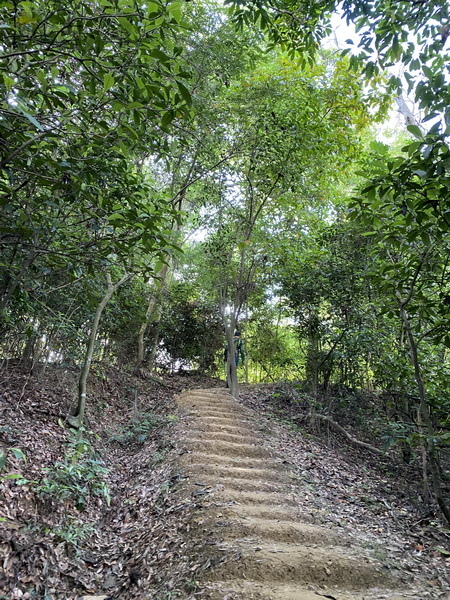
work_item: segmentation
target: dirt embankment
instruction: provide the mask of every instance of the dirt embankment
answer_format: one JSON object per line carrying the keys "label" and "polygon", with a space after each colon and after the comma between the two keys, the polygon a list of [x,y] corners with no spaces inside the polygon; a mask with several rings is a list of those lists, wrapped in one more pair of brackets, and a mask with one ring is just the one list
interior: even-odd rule
{"label": "dirt embankment", "polygon": [[197,500],[197,508],[190,532],[199,547],[203,547],[203,558],[210,556],[199,579],[200,589],[195,597],[216,600],[319,600],[323,598],[338,600],[419,600],[445,597],[438,591],[434,597],[429,592],[419,591],[410,574],[396,566],[382,547],[378,550],[355,535],[343,534],[341,530],[319,525],[311,514],[301,514],[299,496],[308,492],[305,485],[292,477],[281,456],[269,449],[258,429],[256,412],[239,404],[223,389],[187,391],[178,398],[178,404],[184,416],[186,428],[184,450],[180,458],[180,466],[185,477],[185,493]]}
{"label": "dirt embankment", "polygon": [[[214,385],[215,381],[209,378],[173,376],[160,379],[137,377],[114,368],[99,370],[98,375],[92,374],[89,381],[84,452],[74,455],[74,434],[63,422],[73,407],[76,390],[77,371],[60,366],[49,366],[34,374],[21,364],[4,366],[0,373],[0,464],[6,448],[6,463],[0,471],[0,600],[83,600],[95,598],[99,600],[186,599],[186,581],[191,575],[190,554],[186,551],[185,530],[191,505],[179,503],[173,468],[173,441],[176,417],[173,396],[189,386]],[[109,490],[110,504],[103,493],[95,495],[88,482],[94,482],[100,490]],[[85,504],[81,507],[77,499],[84,494]],[[17,458],[12,449],[19,450],[23,458]],[[49,491],[41,490],[44,483]]]}

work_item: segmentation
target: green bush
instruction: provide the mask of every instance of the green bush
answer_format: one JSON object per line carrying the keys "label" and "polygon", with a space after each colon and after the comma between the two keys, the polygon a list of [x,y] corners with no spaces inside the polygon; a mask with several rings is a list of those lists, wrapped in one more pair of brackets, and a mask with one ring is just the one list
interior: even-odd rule
{"label": "green bush", "polygon": [[147,440],[149,432],[155,429],[163,427],[174,420],[173,416],[164,417],[151,412],[146,412],[144,413],[140,413],[132,417],[129,424],[118,433],[110,436],[109,441],[121,444],[138,443],[142,444]]}
{"label": "green bush", "polygon": [[63,541],[77,549],[80,543],[87,539],[94,531],[93,525],[81,521],[70,516],[69,516],[64,523],[54,528],[53,532],[59,540]]}
{"label": "green bush", "polygon": [[18,448],[12,447],[8,447],[6,448],[0,448],[0,472],[4,469],[8,461],[8,455],[13,455],[17,459],[27,462],[26,457],[22,450]]}
{"label": "green bush", "polygon": [[94,450],[89,440],[84,437],[80,437],[84,432],[71,431],[67,450],[63,461],[57,461],[53,467],[43,469],[47,474],[37,487],[37,491],[44,497],[50,496],[62,500],[73,500],[78,510],[83,510],[87,505],[91,497],[103,497],[109,506],[110,500],[109,487],[105,479],[109,472],[102,461],[97,458]]}

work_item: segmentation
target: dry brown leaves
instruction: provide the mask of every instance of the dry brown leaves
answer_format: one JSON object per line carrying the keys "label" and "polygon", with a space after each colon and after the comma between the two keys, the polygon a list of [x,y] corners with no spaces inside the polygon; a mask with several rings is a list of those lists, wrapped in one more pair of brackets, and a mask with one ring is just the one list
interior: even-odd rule
{"label": "dry brown leaves", "polygon": [[425,512],[417,500],[420,475],[403,466],[393,457],[381,461],[369,453],[349,445],[347,441],[325,428],[312,431],[297,427],[292,420],[292,407],[284,409],[270,399],[273,386],[242,386],[240,400],[260,415],[260,428],[267,433],[267,442],[277,453],[281,453],[302,493],[298,494],[298,501],[305,515],[309,515],[316,522],[342,528],[343,532],[365,539],[368,547],[375,548],[387,567],[400,572],[406,581],[413,577],[424,590],[423,598],[450,598],[450,531],[441,520],[437,511]]}
{"label": "dry brown leaves", "polygon": [[11,365],[0,373],[2,388],[0,403],[0,442],[2,446],[20,448],[28,458],[26,463],[9,454],[7,467],[1,474],[19,473],[24,480],[10,479],[0,480],[0,598],[11,600],[34,598],[49,600],[78,600],[92,598],[131,600],[144,597],[165,598],[170,591],[172,598],[186,598],[186,586],[196,569],[184,535],[192,508],[189,502],[181,501],[176,491],[177,477],[170,465],[174,447],[173,429],[170,425],[152,430],[143,443],[130,442],[119,444],[110,441],[113,434],[124,430],[137,407],[139,411],[166,415],[174,410],[173,395],[189,387],[206,387],[214,385],[214,381],[182,377],[171,377],[162,385],[136,378],[112,369],[92,377],[89,391],[87,418],[95,447],[109,471],[111,506],[94,497],[84,511],[78,511],[71,500],[43,499],[35,490],[43,475],[43,470],[63,458],[68,432],[60,425],[74,403],[77,373],[63,368],[48,367],[44,373],[32,375],[18,365]]}

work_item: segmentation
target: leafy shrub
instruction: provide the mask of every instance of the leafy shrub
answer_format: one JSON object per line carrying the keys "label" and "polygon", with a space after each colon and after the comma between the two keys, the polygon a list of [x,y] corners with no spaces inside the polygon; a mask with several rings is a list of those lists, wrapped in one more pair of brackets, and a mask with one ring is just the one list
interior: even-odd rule
{"label": "leafy shrub", "polygon": [[71,430],[67,451],[63,461],[57,461],[53,467],[43,469],[47,474],[36,489],[43,496],[49,496],[62,500],[73,500],[78,510],[83,510],[87,505],[91,497],[103,497],[109,506],[110,500],[109,487],[105,479],[109,472],[102,461],[97,458],[94,450],[89,440],[84,437],[80,437],[84,431],[79,432]]}
{"label": "leafy shrub", "polygon": [[[1,473],[8,463],[12,455],[18,460],[23,460],[26,464],[27,460],[26,456],[21,449],[13,447],[0,447],[0,482],[8,480],[15,480],[16,485],[23,485],[29,483],[34,483],[36,482],[27,479],[20,473],[10,473],[6,475],[2,475]],[[0,521],[4,521],[4,519],[0,517]]]}
{"label": "leafy shrub", "polygon": [[8,455],[13,455],[17,459],[22,460],[26,463],[26,457],[22,450],[18,448],[12,447],[5,448],[0,448],[0,472],[4,469],[8,461]]}
{"label": "leafy shrub", "polygon": [[77,548],[81,542],[82,542],[92,535],[94,528],[90,523],[84,523],[78,519],[69,516],[64,523],[59,525],[53,529],[53,532],[59,540],[63,541]]}
{"label": "leafy shrub", "polygon": [[142,444],[147,440],[149,432],[155,429],[160,428],[175,420],[175,417],[171,415],[164,417],[151,412],[144,412],[133,416],[129,424],[119,433],[110,436],[109,441],[121,444],[138,443]]}

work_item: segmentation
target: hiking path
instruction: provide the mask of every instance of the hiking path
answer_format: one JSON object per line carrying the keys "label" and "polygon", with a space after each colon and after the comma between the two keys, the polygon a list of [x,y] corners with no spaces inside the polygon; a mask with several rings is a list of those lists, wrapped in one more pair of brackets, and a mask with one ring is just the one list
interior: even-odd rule
{"label": "hiking path", "polygon": [[310,515],[302,514],[297,498],[306,491],[283,462],[283,458],[271,450],[257,424],[258,416],[254,411],[241,405],[224,389],[208,389],[185,392],[176,399],[186,426],[179,466],[184,479],[184,489],[197,504],[190,530],[193,542],[209,559],[200,579],[200,597],[215,600],[319,600],[326,598],[333,600],[421,600],[409,587],[409,579],[378,558],[375,550],[357,537],[316,523]]}

